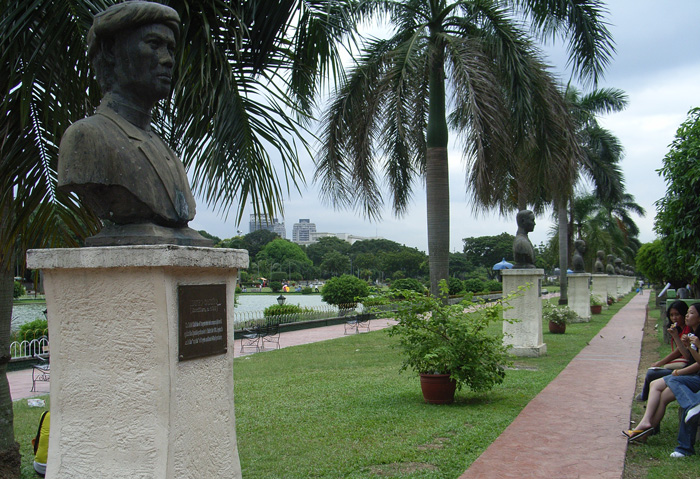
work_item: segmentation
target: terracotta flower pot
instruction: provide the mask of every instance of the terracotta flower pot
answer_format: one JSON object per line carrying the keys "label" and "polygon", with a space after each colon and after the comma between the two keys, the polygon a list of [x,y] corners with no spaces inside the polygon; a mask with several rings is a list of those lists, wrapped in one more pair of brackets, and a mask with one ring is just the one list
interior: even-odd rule
{"label": "terracotta flower pot", "polygon": [[454,397],[456,388],[456,382],[450,379],[450,374],[420,374],[420,379],[421,387],[425,402],[432,404],[450,404],[454,401]]}
{"label": "terracotta flower pot", "polygon": [[590,307],[592,315],[593,314],[601,314],[602,312],[602,305],[591,305]]}
{"label": "terracotta flower pot", "polygon": [[564,334],[566,330],[566,324],[560,324],[550,321],[549,324],[549,329],[550,333],[557,334]]}

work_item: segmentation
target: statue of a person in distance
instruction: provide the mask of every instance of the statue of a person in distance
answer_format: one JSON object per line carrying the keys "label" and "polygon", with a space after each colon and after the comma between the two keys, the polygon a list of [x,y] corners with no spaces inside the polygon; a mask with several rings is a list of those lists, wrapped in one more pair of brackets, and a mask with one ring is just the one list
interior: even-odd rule
{"label": "statue of a person in distance", "polygon": [[577,239],[574,243],[574,247],[575,251],[572,260],[572,264],[574,273],[581,273],[585,272],[583,254],[585,253],[586,249],[585,241],[581,239]]}
{"label": "statue of a person in distance", "polygon": [[622,270],[621,268],[622,262],[621,258],[617,257],[614,261],[615,266],[614,267],[615,274],[619,275],[622,274]]}
{"label": "statue of a person in distance", "polygon": [[528,237],[528,233],[533,231],[535,226],[535,216],[533,212],[529,210],[520,210],[516,216],[516,220],[518,228],[513,246],[514,260],[514,269],[524,269],[535,268],[534,261],[534,248]]}
{"label": "statue of a person in distance", "polygon": [[603,250],[598,250],[596,253],[596,260],[594,266],[594,271],[596,274],[600,274],[604,273],[604,269],[605,270],[603,261],[605,254]]}
{"label": "statue of a person in distance", "polygon": [[186,226],[195,216],[195,204],[183,164],[177,156],[151,129],[151,111],[158,101],[168,97],[170,93],[174,60],[173,54],[179,32],[180,19],[176,11],[161,4],[144,1],[129,1],[114,5],[96,15],[88,35],[88,54],[104,96],[95,114],[71,125],[62,138],[59,151],[58,178],[59,188],[76,193],[106,224],[101,232],[85,241],[88,246],[139,244],[171,244],[208,246],[213,243]]}
{"label": "statue of a person in distance", "polygon": [[614,256],[611,254],[607,255],[606,273],[610,275],[614,275],[615,274],[614,263],[613,265],[614,260]]}

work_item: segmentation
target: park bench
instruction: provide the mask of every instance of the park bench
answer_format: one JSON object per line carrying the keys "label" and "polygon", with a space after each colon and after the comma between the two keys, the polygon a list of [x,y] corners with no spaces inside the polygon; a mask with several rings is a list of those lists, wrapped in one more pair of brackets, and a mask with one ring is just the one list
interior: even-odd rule
{"label": "park bench", "polygon": [[37,381],[46,382],[50,381],[50,361],[36,354],[33,356],[40,362],[32,366],[32,387],[31,392],[36,392],[36,385]]}
{"label": "park bench", "polygon": [[370,331],[370,314],[366,313],[353,316],[347,320],[344,327],[344,334],[348,334],[348,330],[355,333],[360,333],[360,328],[366,329],[366,333]]}
{"label": "park bench", "polygon": [[279,322],[271,319],[264,324],[255,326],[252,328],[246,329],[242,336],[241,343],[241,353],[243,353],[245,348],[255,348],[255,351],[265,350],[266,343],[276,344],[276,349],[280,349],[280,326]]}

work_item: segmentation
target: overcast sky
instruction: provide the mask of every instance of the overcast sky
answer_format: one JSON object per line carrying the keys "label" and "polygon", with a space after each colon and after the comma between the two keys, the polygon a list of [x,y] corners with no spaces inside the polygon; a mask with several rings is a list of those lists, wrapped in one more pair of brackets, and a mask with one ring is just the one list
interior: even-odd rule
{"label": "overcast sky", "polygon": [[[653,203],[665,194],[665,185],[657,172],[679,125],[684,121],[690,108],[700,105],[700,0],[612,0],[608,2],[610,28],[618,51],[599,86],[623,89],[629,97],[629,106],[625,111],[602,118],[601,123],[619,137],[625,149],[625,157],[622,163],[627,190],[647,212],[646,217],[634,217],[641,231],[639,238],[643,243],[654,240],[653,223],[656,210]],[[353,211],[337,211],[320,203],[318,192],[312,181],[314,168],[311,158],[303,156],[301,165],[308,182],[300,194],[294,193],[285,200],[285,216],[287,238],[291,239],[293,224],[301,218],[308,218],[317,226],[317,231],[383,237],[427,252],[427,238],[424,188],[417,187],[407,215],[397,219],[387,210],[381,222],[375,223],[367,221]],[[458,148],[453,144],[449,152],[450,164],[451,228],[450,251],[462,251],[462,238],[516,232],[514,216],[503,218],[495,214],[473,216],[465,185],[465,166]],[[244,234],[249,233],[247,210],[241,225],[236,225],[231,218],[226,222],[199,198],[196,219],[189,225],[223,238],[235,236],[238,229]],[[547,240],[552,222],[551,213],[537,217],[537,225],[530,237],[535,245]],[[559,66],[553,70],[566,82],[568,74],[564,69],[567,59],[558,48],[548,48],[549,62]]]}

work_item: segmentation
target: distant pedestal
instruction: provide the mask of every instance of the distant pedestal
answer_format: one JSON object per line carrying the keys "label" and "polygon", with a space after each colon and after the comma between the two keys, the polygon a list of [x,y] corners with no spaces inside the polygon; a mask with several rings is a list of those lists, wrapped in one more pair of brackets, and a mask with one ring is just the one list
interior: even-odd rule
{"label": "distant pedestal", "polygon": [[509,301],[510,308],[503,312],[504,319],[517,319],[518,321],[512,324],[505,321],[503,323],[504,343],[510,347],[510,353],[516,356],[525,357],[538,357],[546,354],[546,346],[543,342],[541,284],[544,273],[543,269],[514,269],[501,271],[503,282],[503,294],[511,294],[517,291],[520,286],[528,287],[525,291],[519,292],[517,296]]}
{"label": "distant pedestal", "polygon": [[568,281],[568,286],[569,308],[573,310],[579,317],[579,322],[586,322],[590,321],[591,314],[590,305],[590,298],[591,294],[590,289],[591,274],[587,273],[572,273],[567,275]]}
{"label": "distant pedestal", "polygon": [[607,280],[608,276],[604,274],[592,274],[591,279],[592,286],[591,287],[592,292],[591,293],[593,297],[595,297],[602,302],[604,310],[608,308],[607,301],[608,292],[607,287]]}
{"label": "distant pedestal", "polygon": [[608,287],[607,289],[608,293],[609,294],[607,295],[612,297],[616,300],[618,299],[617,288],[617,276],[615,275],[608,275],[607,283]]}
{"label": "distant pedestal", "polygon": [[248,267],[248,253],[242,250],[161,245],[39,250],[27,252],[28,267],[43,270],[51,341],[51,425],[47,479],[92,477],[131,478],[241,478],[236,438],[233,387],[234,328],[233,323],[235,283],[238,269]]}
{"label": "distant pedestal", "polygon": [[616,275],[616,288],[617,296],[618,298],[622,298],[627,292],[625,289],[626,284],[625,277],[621,275]]}

